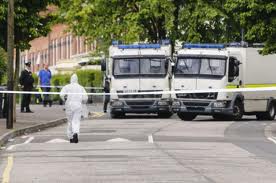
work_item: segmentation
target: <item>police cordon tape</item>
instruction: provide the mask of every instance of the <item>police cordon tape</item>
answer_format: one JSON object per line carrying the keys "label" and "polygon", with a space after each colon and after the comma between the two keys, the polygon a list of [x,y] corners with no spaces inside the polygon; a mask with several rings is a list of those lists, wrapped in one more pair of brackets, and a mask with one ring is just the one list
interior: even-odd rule
{"label": "police cordon tape", "polygon": [[[35,86],[35,88],[62,88],[65,86],[50,86],[39,85]],[[103,90],[103,87],[83,87],[86,89],[94,89]]]}
{"label": "police cordon tape", "polygon": [[[197,90],[189,90],[169,91],[165,91],[145,92],[135,92],[115,93],[96,93],[88,92],[87,95],[103,96],[106,95],[145,95],[152,94],[150,95],[159,94],[180,94],[199,93],[213,93],[217,92],[221,93],[234,92],[247,92],[266,91],[275,91],[276,93],[276,87],[261,87],[259,88],[245,88],[225,89],[217,89]],[[45,92],[27,91],[0,91],[0,93],[13,94],[45,94],[58,95],[61,93],[59,92]],[[82,93],[66,93],[64,94],[83,95],[83,93]]]}

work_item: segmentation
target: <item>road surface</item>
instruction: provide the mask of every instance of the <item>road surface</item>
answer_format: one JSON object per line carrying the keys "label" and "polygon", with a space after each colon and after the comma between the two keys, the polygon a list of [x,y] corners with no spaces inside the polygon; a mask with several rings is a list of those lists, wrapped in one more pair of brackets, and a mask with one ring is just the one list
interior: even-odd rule
{"label": "road surface", "polygon": [[199,117],[194,121],[182,121],[175,116],[170,119],[160,119],[154,116],[130,116],[125,119],[110,119],[108,115],[95,111],[92,118],[82,122],[80,140],[79,144],[70,144],[66,138],[65,131],[65,125],[12,139],[0,153],[0,163],[1,181],[16,183],[36,182],[43,183],[77,182],[122,183],[137,182],[192,183],[221,183],[240,182],[245,183],[276,182],[276,141],[273,131],[276,127],[274,121],[257,121],[251,117],[247,117],[242,121],[237,122],[225,121],[214,121],[209,117]]}

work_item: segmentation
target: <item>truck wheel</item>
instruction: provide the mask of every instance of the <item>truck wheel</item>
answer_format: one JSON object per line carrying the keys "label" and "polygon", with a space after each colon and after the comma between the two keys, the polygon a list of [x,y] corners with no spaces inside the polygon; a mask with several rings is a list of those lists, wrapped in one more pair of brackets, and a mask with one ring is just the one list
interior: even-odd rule
{"label": "truck wheel", "polygon": [[276,112],[275,105],[271,103],[269,106],[268,111],[264,113],[260,113],[256,115],[258,121],[259,120],[274,120],[275,118]]}
{"label": "truck wheel", "polygon": [[233,110],[232,120],[237,121],[242,119],[244,111],[244,109],[243,105],[241,101],[238,100],[234,103]]}
{"label": "truck wheel", "polygon": [[158,113],[158,117],[161,118],[169,118],[174,114],[171,112],[164,112],[162,113]]}
{"label": "truck wheel", "polygon": [[178,116],[181,120],[190,121],[194,120],[197,116],[196,114],[192,113],[177,113]]}
{"label": "truck wheel", "polygon": [[111,112],[110,115],[112,119],[116,119],[125,117],[125,113],[121,112]]}

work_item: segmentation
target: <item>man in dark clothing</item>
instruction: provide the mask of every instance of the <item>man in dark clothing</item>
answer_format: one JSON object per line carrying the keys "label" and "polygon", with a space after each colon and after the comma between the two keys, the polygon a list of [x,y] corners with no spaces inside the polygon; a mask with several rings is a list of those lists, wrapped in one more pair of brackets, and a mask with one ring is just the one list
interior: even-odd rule
{"label": "man in dark clothing", "polygon": [[104,92],[109,95],[104,95],[104,107],[103,110],[105,114],[107,111],[107,106],[110,100],[110,94],[109,96],[110,90],[110,82],[107,77],[105,77],[104,88]]}
{"label": "man in dark clothing", "polygon": [[[19,80],[20,84],[23,88],[23,91],[32,91],[33,89],[34,78],[33,78],[31,70],[31,63],[29,62],[25,62],[25,68],[21,73]],[[27,113],[32,113],[32,111],[30,109],[31,94],[23,94],[22,100],[21,103],[21,112],[25,112],[25,108]]]}

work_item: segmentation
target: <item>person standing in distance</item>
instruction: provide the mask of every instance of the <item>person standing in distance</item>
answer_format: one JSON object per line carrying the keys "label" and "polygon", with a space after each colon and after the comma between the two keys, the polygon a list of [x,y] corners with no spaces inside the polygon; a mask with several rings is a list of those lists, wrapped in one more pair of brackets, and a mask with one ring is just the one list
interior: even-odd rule
{"label": "person standing in distance", "polygon": [[[25,68],[21,73],[19,80],[19,82],[22,87],[23,91],[32,91],[33,89],[34,78],[33,78],[31,70],[31,62],[27,61],[26,63],[25,61]],[[34,113],[30,110],[31,94],[23,94],[22,100],[21,103],[21,112],[32,113]],[[25,110],[26,108],[26,112]]]}
{"label": "person standing in distance", "polygon": [[104,93],[106,93],[106,95],[104,95],[104,103],[103,110],[105,114],[107,111],[107,106],[110,101],[110,82],[107,76],[106,75],[104,82]]}
{"label": "person standing in distance", "polygon": [[[42,92],[50,92],[51,88],[50,86],[51,84],[51,80],[52,76],[51,72],[48,67],[48,63],[44,63],[44,68],[39,71],[38,76],[38,80],[39,80],[38,82],[41,87]],[[44,107],[46,107],[48,103],[50,108],[52,106],[52,102],[51,98],[49,94],[44,94],[43,97],[43,103]]]}
{"label": "person standing in distance", "polygon": [[67,131],[67,135],[70,140],[70,143],[78,143],[78,139],[80,131],[80,123],[82,112],[83,103],[84,104],[86,103],[88,98],[87,94],[85,90],[82,86],[78,84],[78,78],[76,74],[72,74],[70,84],[67,85],[63,87],[60,93],[60,97],[63,101],[67,101],[65,103],[65,111],[68,123]]}

